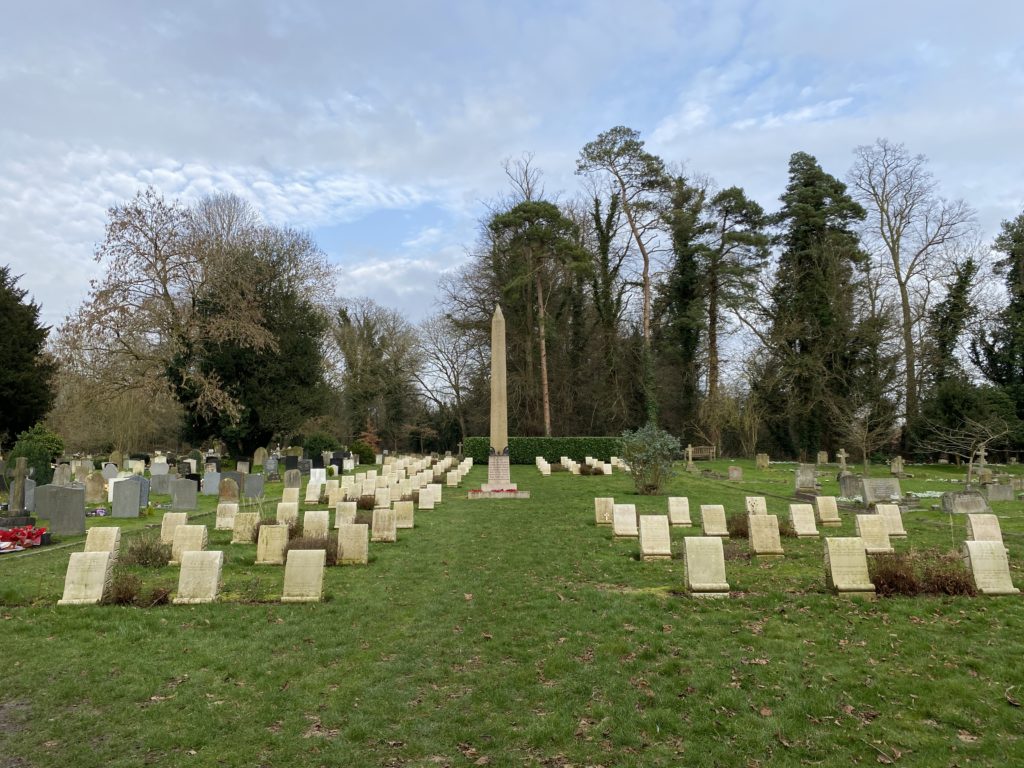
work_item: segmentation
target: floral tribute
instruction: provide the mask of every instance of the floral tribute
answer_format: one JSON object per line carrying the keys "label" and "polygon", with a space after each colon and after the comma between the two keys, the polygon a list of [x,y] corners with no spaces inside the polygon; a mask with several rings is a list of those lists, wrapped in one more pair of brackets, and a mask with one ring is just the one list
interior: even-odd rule
{"label": "floral tribute", "polygon": [[5,529],[0,529],[0,552],[18,551],[27,548],[41,545],[43,535],[48,529],[27,525]]}

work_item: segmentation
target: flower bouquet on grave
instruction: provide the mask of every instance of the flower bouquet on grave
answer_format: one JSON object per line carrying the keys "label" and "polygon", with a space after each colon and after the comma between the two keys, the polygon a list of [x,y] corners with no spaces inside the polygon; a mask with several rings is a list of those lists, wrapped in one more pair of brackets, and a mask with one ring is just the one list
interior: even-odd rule
{"label": "flower bouquet on grave", "polygon": [[0,530],[0,550],[6,551],[13,550],[18,550],[41,545],[43,536],[46,532],[46,528],[39,528],[30,525]]}

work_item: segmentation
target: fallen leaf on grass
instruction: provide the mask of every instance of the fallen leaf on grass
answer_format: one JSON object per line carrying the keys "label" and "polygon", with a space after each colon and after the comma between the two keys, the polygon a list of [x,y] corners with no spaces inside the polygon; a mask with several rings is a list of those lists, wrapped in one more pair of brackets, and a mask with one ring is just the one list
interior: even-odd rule
{"label": "fallen leaf on grass", "polygon": [[958,739],[965,743],[973,743],[977,741],[979,737],[970,733],[970,732],[961,729],[958,733]]}
{"label": "fallen leaf on grass", "polygon": [[759,714],[763,717],[770,717],[773,713],[771,709],[767,707],[763,707],[759,709]]}
{"label": "fallen leaf on grass", "polygon": [[472,601],[474,597],[475,596],[471,593],[464,593],[464,599],[467,601]]}
{"label": "fallen leaf on grass", "polygon": [[1009,686],[1004,693],[1005,698],[1010,705],[1016,707],[1020,707],[1022,706],[1020,701],[1012,697],[1010,693],[1016,686]]}

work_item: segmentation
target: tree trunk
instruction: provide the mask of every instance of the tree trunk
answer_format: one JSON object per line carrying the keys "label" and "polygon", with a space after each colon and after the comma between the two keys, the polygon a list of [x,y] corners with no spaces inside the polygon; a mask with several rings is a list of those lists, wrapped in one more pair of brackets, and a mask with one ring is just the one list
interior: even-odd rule
{"label": "tree trunk", "polygon": [[913,337],[913,325],[909,295],[906,283],[901,279],[897,279],[900,293],[902,314],[902,334],[904,347],[906,374],[906,405],[905,412],[907,428],[911,427],[917,415],[918,407],[916,372],[916,353]]}
{"label": "tree trunk", "polygon": [[546,339],[544,294],[539,269],[535,277],[538,305],[539,351],[540,356],[541,382],[544,430],[544,436],[551,437],[550,397],[548,381]]}

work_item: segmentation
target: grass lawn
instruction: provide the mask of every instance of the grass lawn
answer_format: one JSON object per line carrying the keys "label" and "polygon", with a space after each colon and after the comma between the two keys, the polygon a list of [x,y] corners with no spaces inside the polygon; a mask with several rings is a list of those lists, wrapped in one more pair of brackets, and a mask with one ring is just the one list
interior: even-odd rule
{"label": "grass lawn", "polygon": [[[280,605],[283,567],[254,566],[255,545],[229,545],[230,533],[210,531],[210,547],[226,550],[222,603],[207,606],[57,607],[71,547],[0,557],[0,645],[5,661],[0,693],[0,768],[67,766],[689,766],[848,765],[1003,766],[1024,764],[1024,604],[1020,597],[837,598],[824,591],[823,541],[783,538],[784,559],[751,560],[745,540],[728,545],[727,575],[733,591],[729,600],[695,600],[684,596],[683,561],[639,562],[636,541],[612,541],[611,529],[594,526],[593,497],[606,495],[650,513],[667,511],[666,497],[634,497],[629,477],[542,476],[532,467],[513,467],[513,479],[533,493],[530,501],[468,500],[465,492],[484,481],[486,469],[477,466],[460,489],[445,489],[443,504],[416,515],[416,529],[399,531],[398,544],[371,544],[369,566],[330,568],[326,574],[324,604]],[[745,480],[738,483],[679,474],[665,494],[689,496],[695,529],[672,529],[677,554],[686,535],[699,535],[700,503],[723,503],[728,513],[743,511],[745,495],[766,495],[769,513],[788,519],[794,464],[756,472],[752,462],[741,462]],[[896,548],[960,548],[965,522],[931,509],[935,498],[903,516],[909,539],[893,541]],[[1024,507],[1018,502],[996,503],[1016,585],[1024,588]],[[961,473],[954,468],[907,466],[906,490],[948,490]],[[137,569],[146,586],[177,584],[177,568]],[[852,513],[843,509],[843,528],[821,530],[823,535],[854,536]],[[213,525],[214,498],[200,497],[199,521]],[[280,484],[267,486],[268,511],[280,493]],[[155,516],[124,530],[124,544]],[[822,491],[839,495],[832,469]]]}

